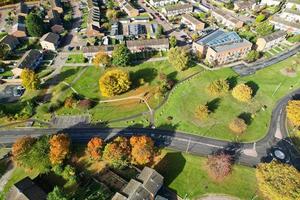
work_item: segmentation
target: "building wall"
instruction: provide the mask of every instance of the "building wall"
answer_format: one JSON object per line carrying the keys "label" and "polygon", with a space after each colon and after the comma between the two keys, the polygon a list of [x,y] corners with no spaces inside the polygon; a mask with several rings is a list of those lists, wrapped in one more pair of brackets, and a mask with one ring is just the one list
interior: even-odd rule
{"label": "building wall", "polygon": [[192,7],[177,10],[167,11],[164,7],[163,12],[164,14],[169,17],[170,16],[174,16],[182,14],[185,14],[193,12],[193,7],[191,6]]}
{"label": "building wall", "polygon": [[150,4],[155,7],[161,7],[171,4],[176,3],[179,1],[177,0],[163,0],[156,2],[152,0],[150,0]]}
{"label": "building wall", "polygon": [[56,45],[55,45],[52,43],[46,41],[42,41],[41,44],[41,45],[43,49],[55,51],[56,49]]}
{"label": "building wall", "polygon": [[188,27],[195,31],[200,31],[204,29],[205,25],[205,24],[199,21],[199,23],[195,24],[190,22],[190,21],[183,17],[181,21],[182,21],[182,23],[186,24]]}
{"label": "building wall", "polygon": [[298,4],[293,3],[289,2],[287,2],[286,5],[287,8],[292,9],[295,5],[298,11],[299,9],[300,11],[300,3]]}
{"label": "building wall", "polygon": [[140,47],[128,47],[129,49],[132,53],[136,52],[149,51],[167,51],[169,49],[169,45],[165,44],[160,44],[162,45],[148,45],[143,47],[143,49]]}
{"label": "building wall", "polygon": [[268,0],[262,0],[260,4],[263,5],[272,6],[276,6],[280,4],[280,1]]}
{"label": "building wall", "polygon": [[300,15],[298,15],[291,13],[283,12],[279,15],[283,18],[284,18],[289,21],[300,21]]}

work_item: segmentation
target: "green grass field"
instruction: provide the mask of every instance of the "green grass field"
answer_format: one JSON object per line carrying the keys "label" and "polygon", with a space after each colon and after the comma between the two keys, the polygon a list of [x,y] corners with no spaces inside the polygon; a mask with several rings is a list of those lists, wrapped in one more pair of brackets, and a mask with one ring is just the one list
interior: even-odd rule
{"label": "green grass field", "polygon": [[[253,141],[258,140],[264,136],[268,128],[271,114],[277,100],[291,91],[291,86],[295,88],[299,87],[299,66],[296,77],[290,77],[281,73],[281,70],[291,65],[294,65],[296,58],[293,57],[260,71],[253,75],[245,77],[238,77],[230,68],[213,71],[207,71],[196,77],[180,85],[173,91],[168,100],[156,113],[156,127],[162,127],[167,124],[173,129],[184,131],[203,136],[227,140]],[[234,99],[230,93],[221,97],[210,96],[206,90],[209,83],[220,78],[226,79],[227,78],[231,79],[231,82],[247,83],[257,90],[255,95],[250,103],[241,103]],[[248,130],[239,138],[229,130],[228,125],[231,120],[241,115],[248,123]],[[195,108],[200,104],[208,104],[212,111],[208,120],[204,122],[200,122],[195,119],[194,114]],[[172,121],[166,120],[170,116],[174,117]],[[262,110],[263,105],[267,107],[266,110]],[[300,56],[297,57],[299,63]]]}
{"label": "green grass field", "polygon": [[165,156],[155,167],[164,177],[164,183],[170,188],[177,193],[180,197],[190,199],[196,199],[206,194],[224,194],[237,197],[241,199],[248,200],[253,198],[256,194],[257,185],[256,184],[255,169],[238,165],[234,166],[232,174],[225,178],[224,182],[215,182],[209,177],[205,168],[205,164],[207,159],[203,157],[194,156],[190,154],[186,154],[178,152],[168,151],[162,150]]}
{"label": "green grass field", "polygon": [[73,54],[69,55],[69,56],[66,62],[67,63],[86,63],[86,60],[84,56],[82,55],[84,54]]}

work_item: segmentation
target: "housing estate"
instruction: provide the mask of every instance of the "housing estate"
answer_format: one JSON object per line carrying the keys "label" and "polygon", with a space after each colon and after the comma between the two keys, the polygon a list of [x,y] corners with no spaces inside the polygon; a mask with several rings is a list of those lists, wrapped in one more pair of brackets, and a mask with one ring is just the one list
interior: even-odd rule
{"label": "housing estate", "polygon": [[122,8],[127,14],[129,17],[135,17],[139,15],[139,11],[135,8],[128,2],[124,4]]}
{"label": "housing estate", "polygon": [[43,49],[46,50],[50,50],[55,51],[57,49],[60,37],[59,35],[51,32],[44,34],[40,39],[40,43]]}
{"label": "housing estate", "polygon": [[26,27],[25,22],[25,17],[21,15],[19,15],[18,14],[17,19],[16,23],[13,25],[12,29],[11,34],[12,35],[18,38],[23,38],[27,37]]}
{"label": "housing estate", "polygon": [[180,3],[173,5],[169,5],[163,8],[162,11],[163,14],[168,17],[173,16],[184,14],[190,13],[193,12],[193,5],[188,3],[186,4],[181,4]]}
{"label": "housing estate", "polygon": [[273,47],[273,46],[278,44],[284,40],[285,40],[286,32],[281,30],[279,31],[277,31],[269,35],[262,37],[258,38],[256,43],[257,47],[257,51],[265,51]]}
{"label": "housing estate", "polygon": [[294,34],[300,34],[300,23],[298,22],[289,21],[280,17],[281,16],[275,15],[271,17],[270,22],[271,23],[274,25],[275,29],[283,30]]}
{"label": "housing estate", "polygon": [[206,24],[202,22],[191,15],[189,14],[186,14],[182,15],[182,17],[181,22],[185,24],[191,29],[195,31],[200,31],[204,29],[205,25]]}
{"label": "housing estate", "polygon": [[244,22],[240,20],[233,16],[232,15],[232,14],[226,11],[224,11],[220,9],[217,8],[212,10],[211,14],[218,22],[222,24],[227,28],[232,29],[239,28],[243,27],[244,23]]}
{"label": "housing estate", "polygon": [[5,44],[9,46],[10,50],[14,50],[20,43],[17,37],[16,37],[12,35],[7,35],[3,37],[0,42],[1,44]]}
{"label": "housing estate", "polygon": [[53,33],[62,33],[64,30],[63,23],[60,15],[57,10],[52,10],[52,9],[48,11],[47,15],[49,20],[50,28]]}
{"label": "housing estate", "polygon": [[62,14],[63,13],[63,9],[62,5],[61,0],[50,0],[50,4],[52,9],[57,11],[58,13]]}
{"label": "housing estate", "polygon": [[300,4],[299,0],[287,0],[286,4],[286,8],[291,9],[297,8],[295,9],[300,10]]}
{"label": "housing estate", "polygon": [[281,4],[281,0],[261,0],[260,4],[262,5],[273,6],[277,6]]}
{"label": "housing estate", "polygon": [[180,0],[151,0],[149,1],[152,6],[157,7],[162,7],[170,4],[174,4],[178,2]]}
{"label": "housing estate", "polygon": [[141,40],[132,40],[126,41],[126,44],[128,48],[131,52],[151,51],[165,51],[169,49],[169,42],[168,38],[161,38],[163,39],[159,39]]}

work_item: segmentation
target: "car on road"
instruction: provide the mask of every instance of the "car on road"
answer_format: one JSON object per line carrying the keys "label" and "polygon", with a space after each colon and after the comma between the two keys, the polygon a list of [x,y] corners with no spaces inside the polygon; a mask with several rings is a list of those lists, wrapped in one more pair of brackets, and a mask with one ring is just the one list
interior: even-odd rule
{"label": "car on road", "polygon": [[68,49],[70,51],[72,51],[74,48],[75,47],[69,46]]}

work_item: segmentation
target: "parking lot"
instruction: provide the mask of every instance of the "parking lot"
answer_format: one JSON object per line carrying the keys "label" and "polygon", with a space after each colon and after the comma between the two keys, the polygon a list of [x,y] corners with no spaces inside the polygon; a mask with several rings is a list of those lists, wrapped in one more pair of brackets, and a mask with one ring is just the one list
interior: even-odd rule
{"label": "parking lot", "polygon": [[21,96],[20,93],[16,93],[17,87],[20,87],[20,84],[2,84],[4,85],[0,85],[0,103],[4,103],[11,102],[19,100]]}

